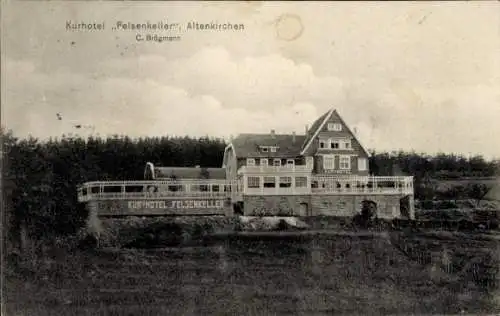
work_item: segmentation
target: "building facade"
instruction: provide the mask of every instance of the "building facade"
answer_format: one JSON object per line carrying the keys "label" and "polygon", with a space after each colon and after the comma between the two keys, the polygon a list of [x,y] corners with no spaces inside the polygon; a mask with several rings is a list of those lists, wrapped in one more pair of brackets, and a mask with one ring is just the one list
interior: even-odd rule
{"label": "building facade", "polygon": [[316,120],[304,135],[289,134],[291,135],[276,134],[273,130],[268,134],[239,134],[225,149],[223,167],[226,171],[227,181],[236,181],[241,187],[231,194],[231,200],[239,205],[239,212],[245,215],[280,215],[313,216],[317,215],[338,216],[350,216],[360,212],[363,201],[370,201],[376,204],[379,217],[388,218],[400,217],[413,218],[413,177],[375,177],[370,175],[369,154],[349,127],[335,109],[331,109]]}
{"label": "building facade", "polygon": [[225,149],[222,168],[155,167],[151,162],[146,164],[143,181],[90,182],[78,187],[78,197],[81,202],[87,203],[95,216],[164,215],[232,215],[237,214],[251,216],[353,216],[361,211],[361,206],[369,202],[377,207],[377,216],[381,218],[414,218],[413,178],[408,176],[378,177],[370,174],[369,154],[335,109],[331,109],[316,120],[306,131],[304,135],[290,134],[278,134],[273,131],[267,134],[240,134],[229,143]]}

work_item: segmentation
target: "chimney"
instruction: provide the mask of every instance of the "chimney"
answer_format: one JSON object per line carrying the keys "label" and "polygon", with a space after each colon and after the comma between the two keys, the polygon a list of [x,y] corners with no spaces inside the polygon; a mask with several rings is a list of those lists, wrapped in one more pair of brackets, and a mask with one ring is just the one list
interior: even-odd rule
{"label": "chimney", "polygon": [[296,133],[294,130],[292,133],[292,142],[295,143],[296,141]]}
{"label": "chimney", "polygon": [[305,125],[305,132],[306,136],[308,132],[308,127],[309,129],[308,125]]}
{"label": "chimney", "polygon": [[270,132],[273,137],[275,136],[275,131],[273,128]]}

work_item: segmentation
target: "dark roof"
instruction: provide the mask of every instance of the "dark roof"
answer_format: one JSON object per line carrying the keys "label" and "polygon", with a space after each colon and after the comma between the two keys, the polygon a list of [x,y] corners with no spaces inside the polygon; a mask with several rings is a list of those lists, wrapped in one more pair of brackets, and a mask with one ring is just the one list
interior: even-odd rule
{"label": "dark roof", "polygon": [[304,149],[307,144],[314,135],[314,134],[318,129],[327,116],[330,112],[330,110],[321,115],[317,120],[314,121],[314,122],[308,130],[308,131],[302,144],[301,149]]}
{"label": "dark roof", "polygon": [[[271,157],[275,156],[280,157],[292,157],[299,156],[303,144],[305,139],[305,135],[296,135],[270,134],[240,134],[235,138],[233,139],[232,143],[235,153],[239,157]],[[261,152],[258,146],[278,146],[279,148],[276,153],[270,152]]]}
{"label": "dark roof", "polygon": [[202,178],[211,179],[226,179],[225,168],[209,168],[187,167],[154,167],[155,179],[164,179],[173,177],[178,180],[185,179],[198,179]]}

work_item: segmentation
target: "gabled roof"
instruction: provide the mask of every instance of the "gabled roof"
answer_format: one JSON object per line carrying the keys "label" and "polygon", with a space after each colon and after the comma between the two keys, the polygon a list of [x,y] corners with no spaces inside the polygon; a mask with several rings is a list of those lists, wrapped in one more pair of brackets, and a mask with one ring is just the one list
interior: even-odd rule
{"label": "gabled roof", "polygon": [[[247,157],[251,158],[260,157],[295,157],[300,155],[300,152],[305,139],[305,135],[296,135],[270,134],[240,134],[235,138],[233,139],[232,143],[235,153],[237,153],[238,157]],[[276,153],[270,152],[261,152],[259,146],[275,146],[279,147]]]}
{"label": "gabled roof", "polygon": [[226,179],[225,168],[209,168],[187,167],[154,167],[155,179],[167,179],[174,178],[178,180],[185,179],[198,179],[202,178],[211,179]]}
{"label": "gabled roof", "polygon": [[355,141],[359,144],[361,148],[367,156],[370,156],[369,152],[365,148],[361,143],[357,137],[352,131],[349,126],[338,113],[333,107],[332,109],[325,113],[319,118],[314,122],[311,128],[306,135],[306,139],[303,146],[301,151],[301,155],[303,155],[311,145],[320,132],[324,127],[327,121],[334,115],[338,117],[338,118],[345,127],[350,135],[351,134]]}
{"label": "gabled roof", "polygon": [[330,117],[332,113],[333,109],[331,109],[318,118],[312,125],[310,129],[308,131],[305,139],[301,149],[301,155],[305,152],[319,132],[323,127],[325,123]]}

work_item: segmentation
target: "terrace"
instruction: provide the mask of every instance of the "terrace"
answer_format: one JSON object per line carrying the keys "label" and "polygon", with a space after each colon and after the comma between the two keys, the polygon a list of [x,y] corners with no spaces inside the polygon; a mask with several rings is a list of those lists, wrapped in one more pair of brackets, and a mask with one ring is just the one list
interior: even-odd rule
{"label": "terrace", "polygon": [[240,181],[217,180],[176,180],[154,181],[102,181],[85,183],[77,189],[78,201],[83,202],[94,200],[154,199],[179,197],[222,198],[236,197],[242,194],[248,195],[341,195],[378,194],[382,195],[401,194],[413,194],[413,177],[370,177],[348,176],[317,176],[284,174],[276,175],[268,174],[261,176],[243,176]]}
{"label": "terrace", "polygon": [[231,191],[235,190],[236,183],[225,180],[166,180],[164,181],[107,181],[87,182],[77,188],[78,202],[85,202],[95,200],[137,199],[151,199],[177,197],[192,197],[215,198],[229,198]]}

